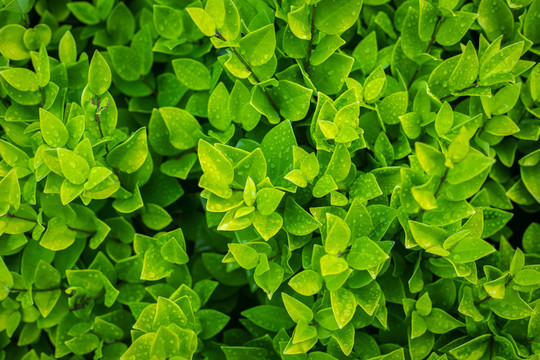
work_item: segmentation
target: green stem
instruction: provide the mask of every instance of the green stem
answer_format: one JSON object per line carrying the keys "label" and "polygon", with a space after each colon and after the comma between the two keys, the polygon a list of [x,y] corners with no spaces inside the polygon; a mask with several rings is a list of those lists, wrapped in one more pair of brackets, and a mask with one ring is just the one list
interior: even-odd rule
{"label": "green stem", "polygon": [[311,67],[311,60],[312,50],[313,40],[315,29],[315,23],[316,5],[314,5],[313,8],[311,22],[311,34],[308,47],[308,54],[306,70],[307,74],[310,75]]}

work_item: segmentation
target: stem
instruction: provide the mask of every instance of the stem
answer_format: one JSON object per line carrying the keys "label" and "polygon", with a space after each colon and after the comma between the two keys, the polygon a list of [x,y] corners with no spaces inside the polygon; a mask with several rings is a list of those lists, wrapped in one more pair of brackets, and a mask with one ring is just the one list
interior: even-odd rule
{"label": "stem", "polygon": [[[475,303],[475,306],[477,306],[491,299],[492,298],[489,294],[487,297]],[[509,285],[512,280],[512,279],[510,276],[509,278],[505,284],[504,286],[505,288]]]}
{"label": "stem", "polygon": [[198,150],[198,146],[196,146],[192,148],[182,152],[182,153],[176,156],[176,159],[180,159],[187,155],[191,153],[199,151]]}
{"label": "stem", "polygon": [[81,304],[77,304],[73,306],[70,310],[72,311],[82,309],[90,302],[100,297],[105,294],[105,290],[102,290],[100,293],[93,297],[91,297],[87,299],[83,302]]}
{"label": "stem", "polygon": [[[246,61],[238,52],[234,47],[229,47],[229,48],[236,56],[250,73],[253,77],[256,82],[257,83],[261,83],[261,82],[257,75],[254,73],[252,68]],[[272,107],[273,107],[277,114],[281,121],[281,116],[278,108],[268,92],[267,92],[266,88],[262,88]],[[216,37],[225,42],[227,41],[219,31],[216,31]]]}
{"label": "stem", "polygon": [[[517,123],[518,124],[522,121],[528,112],[527,108],[526,108],[518,120]],[[531,109],[533,107],[536,106],[536,103],[538,100],[534,101],[530,106]]]}
{"label": "stem", "polygon": [[312,51],[313,40],[315,29],[315,23],[316,5],[313,6],[313,7],[311,23],[311,36],[309,41],[308,50],[308,56],[307,61],[306,72],[310,75],[311,68],[311,64],[310,59],[311,59]]}
{"label": "stem", "polygon": [[[453,93],[461,93],[471,89],[474,88],[478,87],[478,84],[476,83],[473,84],[463,89],[459,90]],[[454,96],[452,93],[441,98],[440,101],[443,101],[449,98],[454,97]]]}
{"label": "stem", "polygon": [[[435,41],[435,38],[438,31],[442,22],[440,18],[439,18],[429,43],[424,53],[429,53],[429,52]],[[408,85],[408,88],[410,88],[417,76],[419,71],[420,66],[418,66],[415,71]]]}
{"label": "stem", "polygon": [[[58,290],[62,290],[62,288],[52,288],[48,289],[31,289],[32,293],[39,292],[46,292]],[[26,289],[10,288],[9,290],[12,292],[27,292],[30,290]]]}
{"label": "stem", "polygon": [[144,76],[141,76],[140,80],[147,88],[151,90],[153,95],[157,95],[157,92],[155,88],[148,82]]}

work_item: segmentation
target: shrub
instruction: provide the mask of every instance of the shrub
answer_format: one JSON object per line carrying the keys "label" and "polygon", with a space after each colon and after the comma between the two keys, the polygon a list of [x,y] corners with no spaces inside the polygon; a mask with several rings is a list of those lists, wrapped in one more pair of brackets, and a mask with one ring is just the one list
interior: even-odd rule
{"label": "shrub", "polygon": [[540,0],[438,0],[284,0],[128,1],[4,0],[0,13],[0,300],[0,359],[206,359],[210,360],[455,359],[540,359],[540,225],[537,221],[540,208],[540,64]]}

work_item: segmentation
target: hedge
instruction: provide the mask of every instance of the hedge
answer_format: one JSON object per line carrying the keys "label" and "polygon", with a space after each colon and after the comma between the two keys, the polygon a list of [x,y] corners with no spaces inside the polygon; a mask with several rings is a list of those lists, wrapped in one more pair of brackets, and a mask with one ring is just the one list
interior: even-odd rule
{"label": "hedge", "polygon": [[2,0],[0,12],[0,359],[243,360],[423,360],[540,360],[540,42],[540,0],[136,0],[130,1]]}

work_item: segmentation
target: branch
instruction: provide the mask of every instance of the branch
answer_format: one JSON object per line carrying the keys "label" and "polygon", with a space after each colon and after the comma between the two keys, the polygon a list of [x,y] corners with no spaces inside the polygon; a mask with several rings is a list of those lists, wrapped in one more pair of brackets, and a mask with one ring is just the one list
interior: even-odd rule
{"label": "branch", "polygon": [[[257,75],[254,73],[252,68],[247,62],[238,52],[235,48],[231,46],[231,47],[228,48],[232,51],[245,67],[251,74],[257,83],[261,83],[261,82]],[[276,111],[279,118],[282,119],[279,110],[277,106],[266,89],[267,88],[263,88],[263,90],[267,98],[274,109]],[[225,42],[227,41],[219,31],[216,31],[216,37]]]}
{"label": "branch", "polygon": [[316,5],[313,6],[313,7],[311,23],[311,36],[309,41],[308,50],[308,55],[307,62],[306,71],[310,76],[311,65],[310,58],[311,60],[313,39],[315,30],[315,23]]}
{"label": "branch", "polygon": [[[429,53],[429,52],[435,41],[436,35],[439,29],[442,22],[440,18],[439,18],[435,29],[433,33],[429,43],[424,53]],[[416,68],[416,69],[409,83],[407,88],[410,88],[417,76],[419,71],[420,65]]]}
{"label": "branch", "polygon": [[478,87],[478,85],[475,81],[475,83],[463,89],[457,91],[451,94],[445,96],[440,99],[440,101],[443,101],[447,99],[455,96],[454,93],[461,93],[471,89],[474,88]]}
{"label": "branch", "polygon": [[151,90],[153,95],[157,95],[158,94],[155,88],[148,82],[144,76],[141,76],[140,80],[147,88]]}

